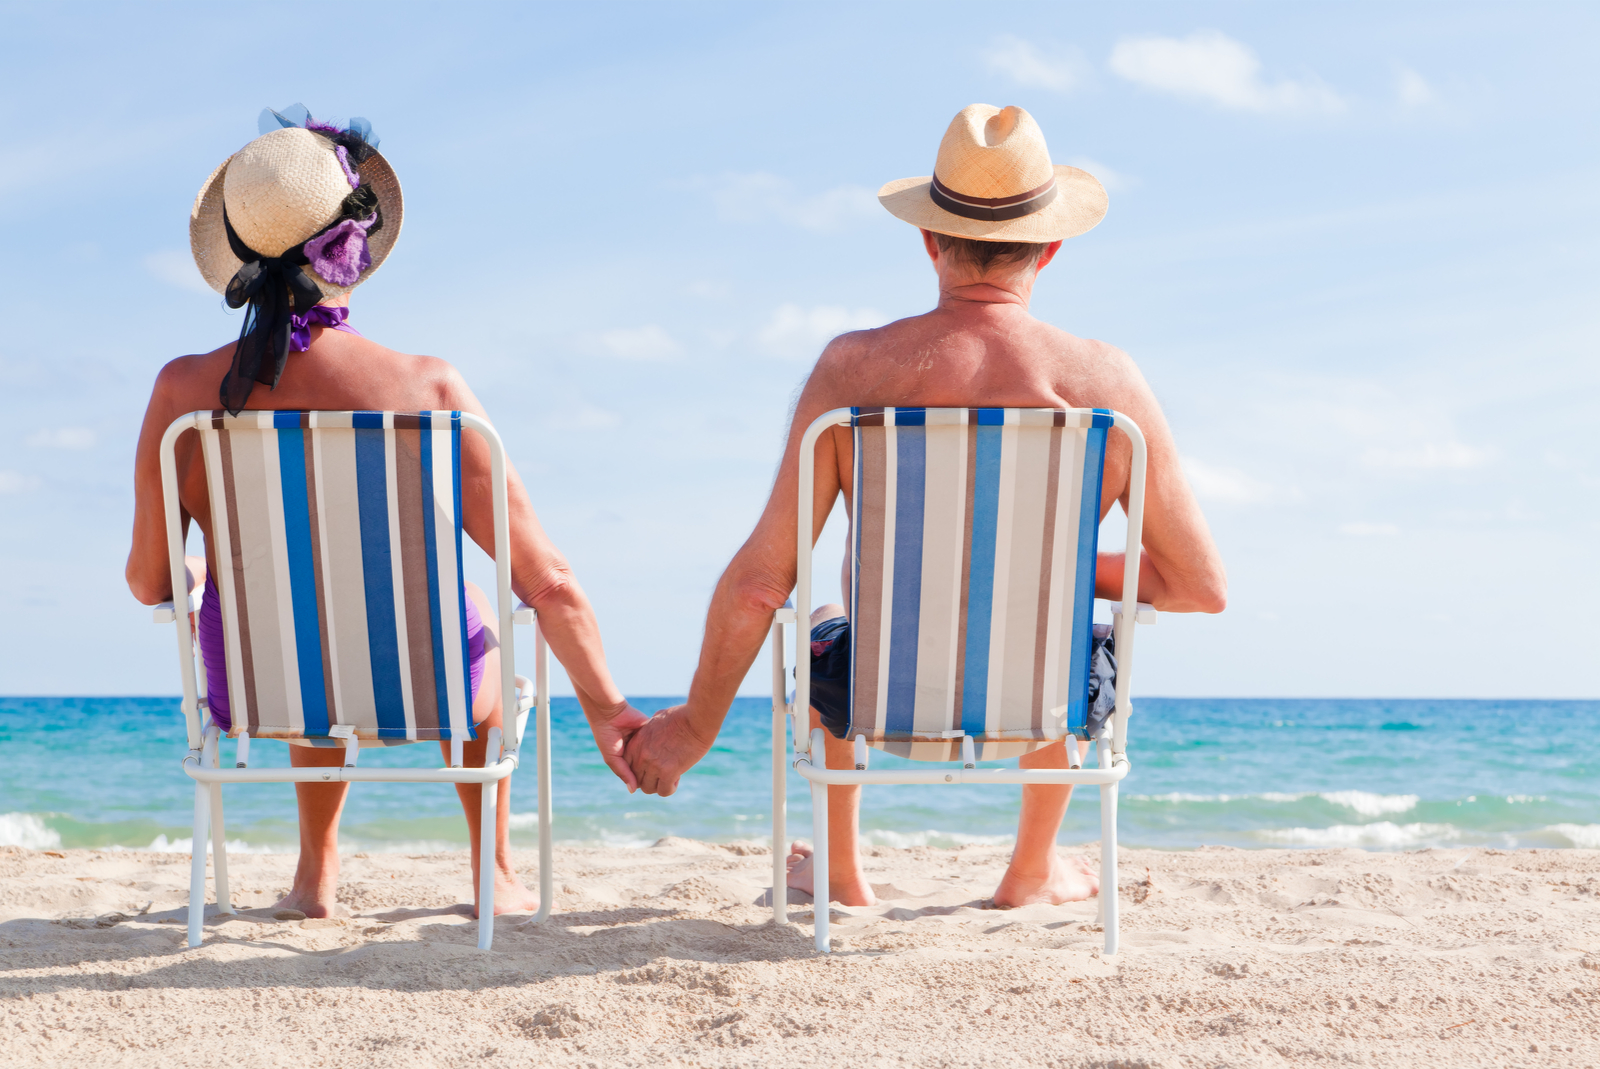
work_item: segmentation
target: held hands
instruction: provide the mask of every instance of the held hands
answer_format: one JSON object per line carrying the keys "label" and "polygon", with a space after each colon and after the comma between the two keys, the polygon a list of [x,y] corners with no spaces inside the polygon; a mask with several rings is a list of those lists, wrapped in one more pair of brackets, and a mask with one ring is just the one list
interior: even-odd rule
{"label": "held hands", "polygon": [[627,787],[631,794],[640,786],[624,755],[630,740],[651,719],[625,701],[617,709],[607,714],[594,714],[587,716],[597,748],[606,764]]}
{"label": "held hands", "polygon": [[681,775],[708,753],[714,738],[704,740],[694,727],[686,706],[678,706],[658,712],[633,734],[626,747],[627,762],[639,786],[645,793],[668,796],[675,792]]}

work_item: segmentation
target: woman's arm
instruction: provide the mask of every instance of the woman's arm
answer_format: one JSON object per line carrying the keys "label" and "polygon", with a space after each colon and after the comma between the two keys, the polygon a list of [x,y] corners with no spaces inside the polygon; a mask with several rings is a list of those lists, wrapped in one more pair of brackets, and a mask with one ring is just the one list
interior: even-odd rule
{"label": "woman's arm", "polygon": [[[632,791],[638,784],[623,756],[626,741],[648,719],[629,704],[612,679],[606,661],[600,631],[592,606],[566,560],[544,532],[525,488],[509,458],[506,467],[512,590],[537,611],[540,629],[554,654],[568,673],[606,763]],[[469,536],[491,557],[495,552],[490,451],[486,441],[470,430],[462,434],[462,523]],[[468,411],[487,419],[487,414],[459,375],[451,368],[442,407]]]}
{"label": "woman's arm", "polygon": [[[126,580],[134,597],[143,604],[152,605],[173,599],[159,456],[161,440],[169,424],[182,413],[174,410],[171,384],[188,358],[181,358],[166,365],[158,375],[149,400],[137,444],[134,475],[135,503],[131,547],[125,570]],[[179,438],[176,448],[181,471],[185,452],[194,448],[196,435],[188,432]],[[181,512],[184,534],[188,532],[190,516],[185,509]]]}

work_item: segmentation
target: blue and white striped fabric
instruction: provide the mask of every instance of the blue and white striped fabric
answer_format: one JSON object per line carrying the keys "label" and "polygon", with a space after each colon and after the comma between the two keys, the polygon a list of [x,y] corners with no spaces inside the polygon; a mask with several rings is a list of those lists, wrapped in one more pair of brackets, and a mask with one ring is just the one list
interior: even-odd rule
{"label": "blue and white striped fabric", "polygon": [[462,553],[459,413],[248,411],[232,417],[218,410],[200,431],[208,481],[234,729],[269,738],[327,738],[334,725],[350,726],[358,738],[392,740],[473,739]]}
{"label": "blue and white striped fabric", "polygon": [[962,734],[981,742],[984,760],[1013,755],[1086,731],[1099,508],[1109,410],[858,408],[852,410],[855,464],[851,582],[851,720],[847,734],[901,755],[933,760],[957,759]]}

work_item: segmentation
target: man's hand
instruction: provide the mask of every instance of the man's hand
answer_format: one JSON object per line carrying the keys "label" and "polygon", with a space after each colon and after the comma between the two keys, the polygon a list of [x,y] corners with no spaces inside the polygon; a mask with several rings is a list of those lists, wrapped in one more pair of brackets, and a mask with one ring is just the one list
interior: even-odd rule
{"label": "man's hand", "polygon": [[709,750],[714,739],[703,739],[694,729],[686,706],[679,706],[657,712],[632,738],[627,748],[627,758],[641,789],[646,793],[668,796],[675,792],[681,775],[700,760]]}
{"label": "man's hand", "polygon": [[640,786],[624,755],[630,740],[651,719],[625,701],[618,709],[605,715],[592,715],[588,717],[597,748],[605,762],[632,793]]}

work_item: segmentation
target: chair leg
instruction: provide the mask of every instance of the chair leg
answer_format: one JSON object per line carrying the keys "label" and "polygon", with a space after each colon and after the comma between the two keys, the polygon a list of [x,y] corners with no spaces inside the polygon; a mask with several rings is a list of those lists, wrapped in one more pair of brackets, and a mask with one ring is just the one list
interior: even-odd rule
{"label": "chair leg", "polygon": [[535,626],[534,723],[535,727],[539,852],[539,908],[530,923],[540,923],[550,916],[554,900],[553,855],[553,800],[550,710],[548,693],[550,668],[550,653],[542,628]]}
{"label": "chair leg", "polygon": [[231,905],[231,900],[225,838],[225,826],[221,783],[210,784],[209,800],[212,847],[212,861],[218,913],[232,915],[235,911]]}
{"label": "chair leg", "polygon": [[1102,853],[1099,894],[1105,942],[1105,956],[1114,956],[1118,951],[1119,898],[1118,891],[1117,846],[1117,811],[1118,783],[1111,783],[1101,786],[1102,830]]}
{"label": "chair leg", "polygon": [[188,914],[188,946],[197,948],[202,942],[205,893],[206,841],[208,832],[209,804],[209,792],[205,784],[196,781],[191,856],[191,875]]}
{"label": "chair leg", "polygon": [[[829,953],[829,896],[828,786],[814,781],[811,785],[813,812],[813,863],[815,948],[820,953]],[[820,741],[813,739],[812,760],[823,760],[823,751]]]}
{"label": "chair leg", "polygon": [[[554,900],[553,849],[553,800],[551,727],[548,701],[541,697],[536,724],[537,744],[537,776],[539,835],[539,875],[540,903],[534,922],[544,921],[550,915]],[[541,671],[540,694],[544,695],[548,677],[548,647],[541,647],[540,654]]]}
{"label": "chair leg", "polygon": [[775,924],[787,924],[786,844],[787,722],[784,669],[783,624],[775,622],[771,630],[772,674],[773,690],[772,759],[772,896],[773,920]]}
{"label": "chair leg", "polygon": [[[490,950],[494,932],[494,885],[497,837],[498,794],[501,781],[483,783],[481,799],[479,858],[479,930],[478,947],[483,950]],[[492,728],[489,733],[485,759],[485,767],[498,763],[500,753],[501,733],[499,728]]]}

